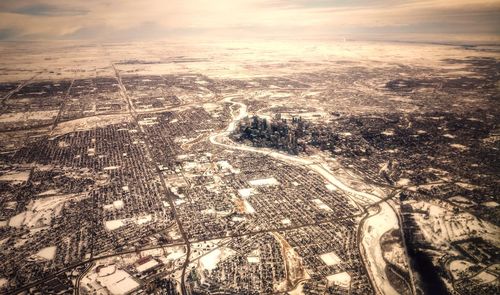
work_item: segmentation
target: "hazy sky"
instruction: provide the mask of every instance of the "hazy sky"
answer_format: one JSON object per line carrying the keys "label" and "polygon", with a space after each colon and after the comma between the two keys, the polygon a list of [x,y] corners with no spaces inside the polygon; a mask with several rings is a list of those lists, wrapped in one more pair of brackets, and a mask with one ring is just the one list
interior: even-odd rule
{"label": "hazy sky", "polygon": [[186,38],[204,40],[267,39],[271,38],[294,39],[333,39],[338,38],[431,41],[500,41],[500,0],[349,0],[0,0],[0,40],[81,39],[107,40],[168,39]]}

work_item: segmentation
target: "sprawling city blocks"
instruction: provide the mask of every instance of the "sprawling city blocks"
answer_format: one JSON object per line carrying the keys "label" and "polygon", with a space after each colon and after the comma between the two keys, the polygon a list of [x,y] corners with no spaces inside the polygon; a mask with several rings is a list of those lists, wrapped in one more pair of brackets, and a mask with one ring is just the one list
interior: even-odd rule
{"label": "sprawling city blocks", "polygon": [[500,103],[500,47],[491,46],[466,46],[348,41],[322,43],[292,42],[285,44],[271,41],[266,43],[197,44],[168,42],[94,43],[76,42],[0,43],[0,294],[360,294],[424,294],[500,294]]}

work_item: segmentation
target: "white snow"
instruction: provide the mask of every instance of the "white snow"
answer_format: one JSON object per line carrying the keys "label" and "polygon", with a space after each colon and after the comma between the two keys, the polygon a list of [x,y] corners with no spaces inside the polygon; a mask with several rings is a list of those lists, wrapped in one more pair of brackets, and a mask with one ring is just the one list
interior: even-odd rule
{"label": "white snow", "polygon": [[244,200],[243,202],[245,213],[252,214],[256,212],[255,210],[247,200]]}
{"label": "white snow", "polygon": [[19,113],[5,113],[0,115],[0,122],[3,123],[9,123],[21,121],[25,121],[24,120],[26,116],[26,113],[22,112],[24,113],[17,112]]}
{"label": "white snow", "polygon": [[[183,205],[181,204],[185,203],[187,202],[183,199],[178,199],[174,201],[175,205]],[[183,195],[180,196],[184,197]]]}
{"label": "white snow", "polygon": [[110,231],[116,230],[117,229],[125,225],[124,221],[120,219],[116,219],[118,220],[113,220],[105,221],[105,228]]}
{"label": "white snow", "polygon": [[325,204],[322,200],[318,199],[313,199],[312,202],[315,203],[318,208],[326,211],[333,211],[329,206]]}
{"label": "white snow", "polygon": [[258,179],[249,181],[249,183],[253,186],[262,186],[266,185],[270,186],[274,185],[278,185],[280,183],[273,177],[269,177],[271,178]]}
{"label": "white snow", "polygon": [[330,253],[325,253],[320,255],[321,260],[327,265],[330,266],[335,265],[341,262],[340,258],[333,252],[328,252]]}
{"label": "white snow", "polygon": [[117,209],[122,209],[124,206],[124,202],[121,200],[116,200],[118,201],[114,201],[113,204],[114,208]]}
{"label": "white snow", "polygon": [[457,205],[457,206],[468,207],[474,206],[476,203],[462,196],[456,195],[458,196],[454,196],[447,199],[450,201],[451,201]]}
{"label": "white snow", "polygon": [[22,212],[10,218],[9,222],[9,226],[19,228],[21,227],[23,223],[25,218],[26,212]]}
{"label": "white snow", "polygon": [[118,200],[116,201],[115,201],[111,204],[104,205],[103,207],[105,210],[109,210],[122,209],[124,206],[124,202],[122,200]]}
{"label": "white snow", "polygon": [[145,118],[142,120],[138,121],[138,124],[142,126],[147,126],[154,125],[158,124],[157,119],[157,117],[148,117],[150,118]]}
{"label": "white snow", "polygon": [[37,194],[37,196],[44,196],[57,194],[60,191],[56,189],[50,189],[52,190],[48,190],[41,193]]}
{"label": "white snow", "polygon": [[138,217],[121,219],[111,220],[105,221],[105,228],[110,231],[112,231],[131,223],[132,222],[138,225],[140,225],[151,222],[152,220],[152,214],[142,216]]}
{"label": "white snow", "polygon": [[388,170],[389,161],[388,163],[388,161],[386,162],[378,165],[382,168],[379,169],[379,174],[385,172],[389,171]]}
{"label": "white snow", "polygon": [[184,253],[180,252],[172,252],[174,253],[170,253],[166,258],[168,260],[173,261],[178,259],[184,256]]}
{"label": "white snow", "polygon": [[450,144],[450,146],[456,149],[463,150],[467,150],[468,148],[469,147],[459,144]]}
{"label": "white snow", "polygon": [[428,213],[424,214],[417,213],[413,214],[415,220],[420,228],[424,238],[435,246],[440,247],[447,250],[450,242],[468,238],[473,235],[475,236],[479,235],[487,239],[497,240],[498,232],[498,227],[485,221],[477,219],[474,215],[466,212],[454,213],[452,205],[441,201],[437,201],[425,202],[422,201],[418,202],[408,202],[413,208]]}
{"label": "white snow", "polygon": [[199,167],[199,163],[195,162],[184,162],[183,165],[183,169],[187,171],[193,170],[194,169],[198,167]]}
{"label": "white snow", "polygon": [[5,113],[0,115],[0,122],[3,123],[12,123],[21,121],[38,120],[52,120],[56,115],[57,117],[58,110],[53,110],[49,111],[43,111],[27,112]]}
{"label": "white snow", "polygon": [[98,279],[96,280],[112,294],[117,295],[127,294],[140,287],[139,283],[131,276],[124,270],[118,269],[114,273],[110,275],[96,278]]}
{"label": "white snow", "polygon": [[80,195],[68,194],[69,195],[52,196],[50,197],[40,198],[30,202],[27,207],[27,211],[18,214],[12,217],[9,221],[9,225],[15,227],[27,226],[32,228],[41,227],[50,225],[51,219],[59,215],[66,201],[71,199],[78,198]]}
{"label": "white snow", "polygon": [[351,279],[350,275],[346,272],[342,272],[332,275],[330,275],[326,277],[329,283],[333,283],[334,284],[345,288],[349,288]]}
{"label": "white snow", "polygon": [[398,180],[397,183],[398,186],[405,186],[409,184],[410,184],[410,179],[404,178],[402,178]]}
{"label": "white snow", "polygon": [[382,250],[379,242],[382,235],[387,231],[398,228],[398,219],[391,207],[386,203],[379,203],[380,209],[379,213],[371,216],[366,219],[362,227],[362,245],[366,255],[365,256],[368,261],[367,266],[373,277],[375,285],[385,294],[398,294],[398,293],[389,282],[385,270],[386,263],[383,258]]}
{"label": "white snow", "polygon": [[9,201],[4,204],[4,209],[15,210],[17,206],[18,203],[15,201]]}
{"label": "white snow", "polygon": [[219,249],[215,249],[204,256],[200,258],[200,262],[203,268],[210,271],[216,268],[219,258],[221,254],[221,250]]}
{"label": "white snow", "polygon": [[0,278],[0,289],[4,287],[8,284],[8,280],[5,278]]}
{"label": "white snow", "polygon": [[489,283],[495,281],[497,278],[497,276],[493,274],[492,274],[487,270],[481,272],[473,278],[480,280],[482,284]]}
{"label": "white snow", "polygon": [[494,201],[487,201],[489,202],[484,202],[480,204],[487,207],[495,207],[499,206],[499,203],[498,203]]}
{"label": "white snow", "polygon": [[[206,103],[201,106],[206,110],[204,111],[206,111],[210,113],[211,112],[216,110],[220,108],[221,107],[217,104],[213,103]],[[196,82],[201,84],[201,82],[206,82],[204,81],[198,81]]]}
{"label": "white snow", "polygon": [[103,209],[106,210],[113,210],[115,209],[113,205],[114,204],[106,204],[108,205],[103,205]]}
{"label": "white snow", "polygon": [[152,259],[148,261],[147,262],[137,266],[136,269],[139,273],[142,273],[155,267],[160,264],[156,261],[157,260]]}
{"label": "white snow", "polygon": [[458,279],[460,273],[465,271],[470,267],[474,265],[474,264],[468,261],[462,260],[453,260],[449,265],[449,269],[455,279]]}
{"label": "white snow", "polygon": [[152,221],[152,215],[150,214],[143,216],[136,219],[135,222],[139,225],[146,223],[148,223]]}
{"label": "white snow", "polygon": [[240,189],[238,190],[238,194],[243,198],[248,198],[250,196],[255,194],[255,190],[252,188],[243,188],[245,189]]}
{"label": "white snow", "polygon": [[228,161],[224,160],[217,162],[218,166],[221,170],[226,171],[228,170],[235,174],[239,174],[240,172],[240,170],[239,169],[235,169]]}
{"label": "white snow", "polygon": [[326,184],[326,188],[330,191],[335,191],[337,190],[336,186],[335,186],[332,184]]}
{"label": "white snow", "polygon": [[107,171],[111,170],[115,170],[120,168],[120,166],[107,166],[109,167],[104,167],[103,170]]}
{"label": "white snow", "polygon": [[174,251],[174,252],[168,254],[166,257],[167,260],[176,260],[184,256],[185,254],[182,248],[181,247],[178,251]]}
{"label": "white snow", "polygon": [[290,295],[302,295],[306,293],[303,292],[304,282],[300,282],[295,289],[292,290],[287,293]]}
{"label": "white snow", "polygon": [[17,183],[23,183],[27,181],[29,177],[30,173],[29,169],[24,171],[10,171],[2,175],[0,175],[0,181],[7,181]]}
{"label": "white snow", "polygon": [[255,264],[259,263],[260,261],[260,257],[254,256],[248,256],[247,259],[248,263]]}
{"label": "white snow", "polygon": [[16,248],[23,246],[28,240],[29,239],[18,238],[15,243],[14,246]]}
{"label": "white snow", "polygon": [[38,251],[35,255],[37,257],[41,258],[45,260],[50,260],[54,259],[56,253],[57,247],[55,246],[49,246],[51,247],[46,247]]}
{"label": "white snow", "polygon": [[116,266],[114,265],[110,265],[103,267],[99,269],[98,274],[100,276],[107,276],[113,274],[116,270]]}

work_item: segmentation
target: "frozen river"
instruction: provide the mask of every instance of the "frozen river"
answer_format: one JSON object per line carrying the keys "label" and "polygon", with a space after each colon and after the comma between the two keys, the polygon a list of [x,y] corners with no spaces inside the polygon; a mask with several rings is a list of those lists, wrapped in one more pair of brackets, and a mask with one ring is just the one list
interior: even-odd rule
{"label": "frozen river", "polygon": [[[361,230],[361,247],[363,248],[365,263],[377,293],[389,295],[398,294],[389,282],[385,272],[386,264],[384,260],[380,243],[380,239],[383,234],[390,230],[399,228],[397,216],[392,207],[385,202],[379,204],[380,209],[376,212],[372,212],[363,222]],[[346,185],[333,174],[326,164],[317,162],[317,159],[311,159],[307,157],[299,157],[277,152],[273,150],[264,148],[257,148],[249,146],[236,144],[228,139],[228,135],[235,130],[238,121],[246,117],[248,114],[246,105],[242,103],[232,101],[233,97],[227,97],[224,101],[240,106],[238,113],[233,115],[233,119],[226,130],[210,136],[210,143],[229,149],[245,151],[268,155],[278,160],[297,165],[305,166],[323,177],[326,181],[357,199],[358,203],[376,203],[384,197],[356,190]]]}

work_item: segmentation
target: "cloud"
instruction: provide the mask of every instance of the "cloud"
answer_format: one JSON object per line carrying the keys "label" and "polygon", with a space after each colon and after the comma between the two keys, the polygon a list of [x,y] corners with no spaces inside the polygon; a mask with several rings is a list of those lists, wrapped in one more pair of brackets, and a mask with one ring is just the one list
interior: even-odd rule
{"label": "cloud", "polygon": [[62,39],[78,39],[91,40],[93,39],[110,41],[143,40],[148,40],[172,38],[178,38],[182,36],[196,36],[203,32],[200,30],[189,28],[184,28],[170,29],[154,22],[145,22],[134,26],[125,28],[120,28],[104,26],[99,26],[83,27],[78,29],[63,36]]}
{"label": "cloud", "polygon": [[18,31],[12,28],[2,28],[4,29],[0,29],[0,40],[9,40],[18,35],[19,33]]}
{"label": "cloud", "polygon": [[1,0],[0,5],[0,30],[7,30],[4,39],[103,39],[109,38],[130,40],[141,39],[190,38],[218,39],[257,38],[328,38],[339,36],[354,38],[415,39],[423,40],[427,34],[433,38],[474,39],[480,37],[489,40],[499,40],[500,1],[496,0],[408,0],[404,1],[392,0],[191,0],[123,0],[119,1],[103,0],[75,0],[70,2],[63,0]]}
{"label": "cloud", "polygon": [[70,16],[83,15],[87,14],[90,10],[76,8],[72,7],[60,7],[51,5],[43,4],[35,4],[31,5],[23,6],[13,9],[9,12],[20,14],[38,16]]}
{"label": "cloud", "polygon": [[[365,7],[370,7],[394,5],[394,4],[401,3],[401,1],[393,0],[271,0],[267,1],[263,1],[262,5],[271,7],[275,7],[292,9],[300,9],[323,8],[331,8],[354,7],[358,8]],[[410,2],[411,0],[405,1]]]}

